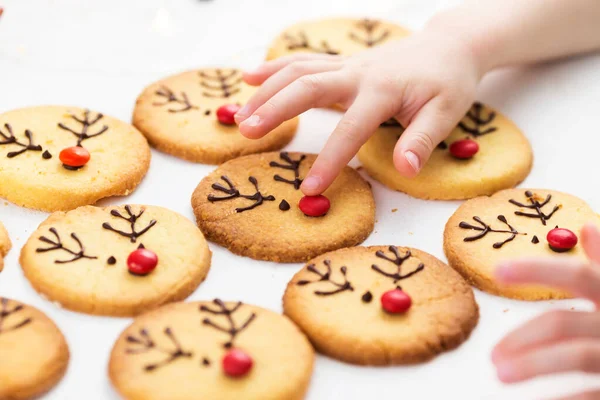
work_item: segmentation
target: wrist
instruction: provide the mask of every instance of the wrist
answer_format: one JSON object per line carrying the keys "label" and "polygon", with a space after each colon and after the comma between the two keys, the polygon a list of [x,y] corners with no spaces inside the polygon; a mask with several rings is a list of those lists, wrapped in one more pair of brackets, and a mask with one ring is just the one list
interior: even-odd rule
{"label": "wrist", "polygon": [[423,32],[439,35],[455,42],[461,56],[465,57],[469,57],[477,71],[480,78],[497,66],[498,61],[494,55],[496,53],[492,50],[494,47],[489,30],[482,29],[478,23],[469,21],[468,14],[463,10],[458,8],[441,12],[433,16],[427,23]]}

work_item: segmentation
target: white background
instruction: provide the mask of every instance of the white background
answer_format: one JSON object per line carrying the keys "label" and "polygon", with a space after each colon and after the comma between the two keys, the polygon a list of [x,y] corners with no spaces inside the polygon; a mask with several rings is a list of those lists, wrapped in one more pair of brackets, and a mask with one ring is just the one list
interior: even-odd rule
{"label": "white background", "polygon": [[[185,69],[209,65],[254,66],[261,60],[271,39],[285,26],[302,19],[333,15],[373,16],[390,19],[415,30],[447,2],[419,0],[211,0],[127,0],[82,1],[74,0],[4,0],[5,13],[0,20],[0,111],[40,104],[61,104],[87,107],[129,121],[136,97],[145,85],[166,75]],[[597,169],[600,122],[600,56],[595,55],[518,70],[499,71],[485,78],[478,98],[501,110],[519,125],[533,143],[536,165],[523,186],[557,189],[578,195],[600,210]],[[476,291],[482,319],[470,339],[457,350],[439,357],[429,363],[415,367],[363,368],[344,364],[319,356],[308,399],[402,398],[407,399],[523,399],[548,398],[600,384],[598,378],[573,375],[544,379],[509,387],[498,382],[490,358],[491,347],[508,331],[543,311],[554,308],[586,308],[584,301],[525,303],[498,298]],[[112,343],[131,320],[95,317],[65,311],[39,297],[24,278],[18,263],[19,250],[29,235],[47,215],[22,209],[0,201],[0,219],[6,224],[15,245],[0,276],[0,294],[37,306],[55,320],[67,337],[72,354],[68,375],[46,398],[51,400],[118,399],[107,379],[106,368]],[[394,244],[418,247],[442,258],[442,227],[459,203],[419,201],[386,189],[374,182],[378,223],[366,244]],[[284,286],[300,265],[279,265],[235,256],[213,244],[214,257],[210,275],[189,299],[238,299],[279,311]],[[143,185],[128,199],[111,199],[100,204],[142,203],[166,206],[193,219],[189,198],[196,184],[214,167],[187,163],[154,151],[152,165]],[[302,117],[299,134],[288,149],[318,152],[340,115],[334,111],[313,110]]]}

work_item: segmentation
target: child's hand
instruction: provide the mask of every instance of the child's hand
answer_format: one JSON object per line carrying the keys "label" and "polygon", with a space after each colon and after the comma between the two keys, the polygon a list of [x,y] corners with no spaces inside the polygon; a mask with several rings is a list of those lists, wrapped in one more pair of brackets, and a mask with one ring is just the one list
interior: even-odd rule
{"label": "child's hand", "polygon": [[[505,337],[493,350],[492,359],[497,368],[498,377],[504,382],[511,383],[530,379],[537,376],[576,370],[600,374],[600,311],[590,312],[552,311],[532,320]],[[596,307],[600,307],[600,233],[594,225],[587,225],[581,232],[582,245],[589,259],[589,264],[573,258],[521,260],[508,263],[499,267],[496,272],[497,280],[504,284],[539,284],[562,288],[577,296],[588,299],[595,303]],[[569,399],[600,399],[600,391],[581,395]]]}
{"label": "child's hand", "polygon": [[308,195],[316,195],[323,192],[381,124],[394,116],[407,129],[395,147],[394,163],[399,172],[406,176],[415,176],[426,162],[437,145],[445,139],[471,105],[482,73],[470,48],[456,38],[429,29],[419,34],[369,50],[348,58],[328,55],[300,54],[267,62],[254,71],[245,74],[245,79],[249,84],[262,85],[236,117],[241,133],[248,138],[261,138],[283,122],[296,116],[311,108],[340,104],[347,110],[302,184],[301,190]]}

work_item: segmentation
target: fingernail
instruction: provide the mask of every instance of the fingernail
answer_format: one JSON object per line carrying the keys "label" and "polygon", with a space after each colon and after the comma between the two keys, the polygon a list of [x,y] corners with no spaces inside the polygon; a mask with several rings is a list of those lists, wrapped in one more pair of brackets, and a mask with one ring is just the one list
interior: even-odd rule
{"label": "fingernail", "polygon": [[410,151],[405,151],[404,155],[407,161],[415,171],[415,172],[419,172],[420,170],[420,161],[418,157],[414,152]]}
{"label": "fingernail", "polygon": [[497,374],[499,379],[504,382],[510,382],[515,380],[515,371],[513,367],[510,363],[504,362],[506,363],[501,363],[497,365]]}
{"label": "fingernail", "polygon": [[321,181],[322,180],[318,177],[314,176],[309,176],[303,180],[302,186],[304,189],[311,190],[315,190],[319,188]]}
{"label": "fingernail", "polygon": [[254,127],[258,126],[261,122],[261,120],[259,116],[257,115],[252,115],[241,123],[240,126],[253,127]]}

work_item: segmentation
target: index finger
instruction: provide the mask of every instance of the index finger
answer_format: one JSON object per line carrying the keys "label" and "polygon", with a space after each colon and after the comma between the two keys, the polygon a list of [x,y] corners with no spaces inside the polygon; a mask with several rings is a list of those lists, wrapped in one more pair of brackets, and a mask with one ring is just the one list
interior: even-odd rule
{"label": "index finger", "polygon": [[538,284],[562,289],[576,296],[586,298],[600,305],[600,269],[594,265],[587,265],[584,261],[571,257],[521,259],[503,263],[495,270],[495,277],[502,284]]}

